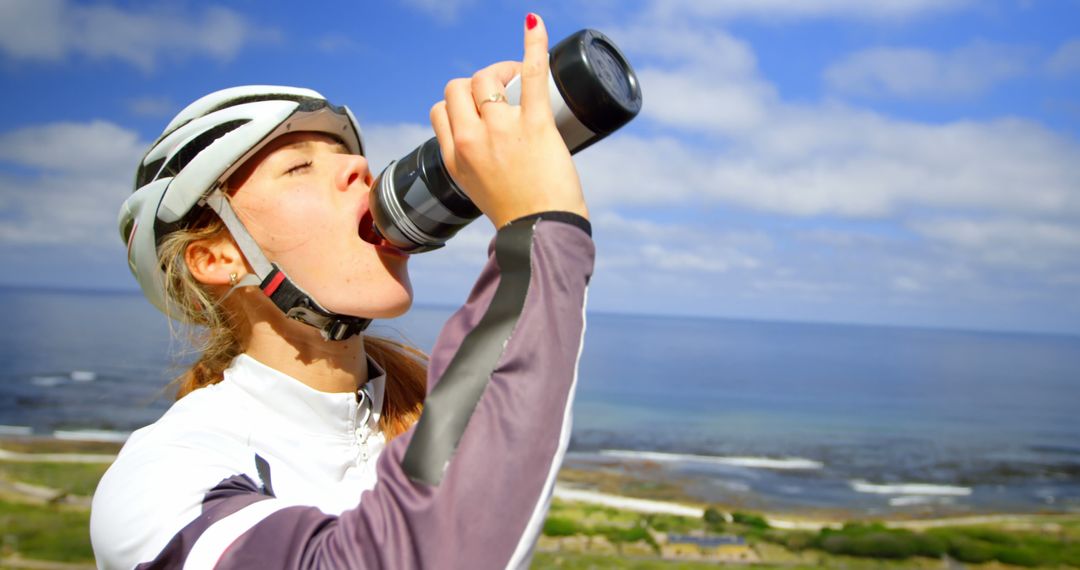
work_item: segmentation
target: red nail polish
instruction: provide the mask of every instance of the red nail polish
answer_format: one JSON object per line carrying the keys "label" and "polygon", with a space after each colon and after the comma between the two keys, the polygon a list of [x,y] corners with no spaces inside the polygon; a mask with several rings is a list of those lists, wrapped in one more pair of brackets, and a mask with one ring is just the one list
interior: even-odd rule
{"label": "red nail polish", "polygon": [[538,21],[537,16],[532,13],[528,13],[526,19],[526,25],[528,30],[532,30],[537,25]]}

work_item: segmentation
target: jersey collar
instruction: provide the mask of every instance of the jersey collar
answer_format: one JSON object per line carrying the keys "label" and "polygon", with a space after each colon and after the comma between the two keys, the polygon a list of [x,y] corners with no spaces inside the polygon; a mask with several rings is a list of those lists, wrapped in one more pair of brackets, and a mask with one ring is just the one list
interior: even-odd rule
{"label": "jersey collar", "polygon": [[272,418],[280,427],[301,433],[331,437],[355,437],[354,431],[364,425],[376,431],[385,395],[386,372],[368,356],[367,360],[369,381],[355,393],[347,392],[335,393],[318,391],[290,376],[268,366],[245,353],[236,357],[225,373],[225,381],[234,385],[248,393],[261,406],[267,408],[265,417]]}

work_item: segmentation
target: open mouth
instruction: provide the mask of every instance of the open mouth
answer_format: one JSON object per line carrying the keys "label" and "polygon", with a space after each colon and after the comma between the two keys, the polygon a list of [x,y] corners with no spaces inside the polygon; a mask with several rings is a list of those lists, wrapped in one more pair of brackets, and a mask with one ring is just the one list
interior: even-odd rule
{"label": "open mouth", "polygon": [[381,245],[384,240],[374,225],[373,217],[370,211],[366,211],[362,216],[359,223],[358,232],[359,237],[365,241],[373,245]]}
{"label": "open mouth", "polygon": [[405,256],[409,255],[395,246],[381,235],[374,223],[370,210],[362,214],[358,228],[358,235],[362,240],[375,246],[380,249],[389,253],[401,256]]}

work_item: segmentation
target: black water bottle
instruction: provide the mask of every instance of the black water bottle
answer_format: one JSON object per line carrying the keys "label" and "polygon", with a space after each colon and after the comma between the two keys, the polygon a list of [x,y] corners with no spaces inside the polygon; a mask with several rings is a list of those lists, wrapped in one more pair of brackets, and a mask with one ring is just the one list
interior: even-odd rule
{"label": "black water bottle", "polygon": [[[639,113],[642,102],[641,90],[636,75],[627,60],[611,40],[597,30],[585,29],[565,38],[550,50],[550,98],[557,127],[571,154],[590,146],[625,125]],[[371,242],[384,240],[402,251],[417,253],[440,248],[463,227],[482,214],[451,177],[443,162],[437,139],[433,137],[400,159],[391,163],[375,180],[371,188],[370,205],[372,228]],[[507,101],[515,105],[520,103],[520,77],[515,77],[506,87]]]}

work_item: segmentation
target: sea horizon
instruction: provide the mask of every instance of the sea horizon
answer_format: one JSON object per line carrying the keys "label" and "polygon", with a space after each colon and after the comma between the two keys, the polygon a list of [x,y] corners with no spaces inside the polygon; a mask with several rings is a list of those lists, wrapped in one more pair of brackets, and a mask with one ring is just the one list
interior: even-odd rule
{"label": "sea horizon", "polygon": [[[1080,328],[1074,331],[1018,328],[1003,328],[940,324],[916,324],[876,321],[855,321],[812,319],[783,319],[754,316],[737,316],[718,314],[706,314],[642,312],[626,310],[598,309],[586,307],[586,315],[600,315],[657,318],[719,320],[738,322],[804,325],[820,325],[883,328],[894,328],[918,330],[1013,335],[1057,336],[1080,339]],[[48,285],[18,284],[0,282],[0,291],[14,291],[51,293],[69,293],[94,295],[143,297],[141,290],[134,288],[113,288],[68,286],[52,284]],[[456,310],[462,305],[449,302],[413,302],[412,309]]]}

